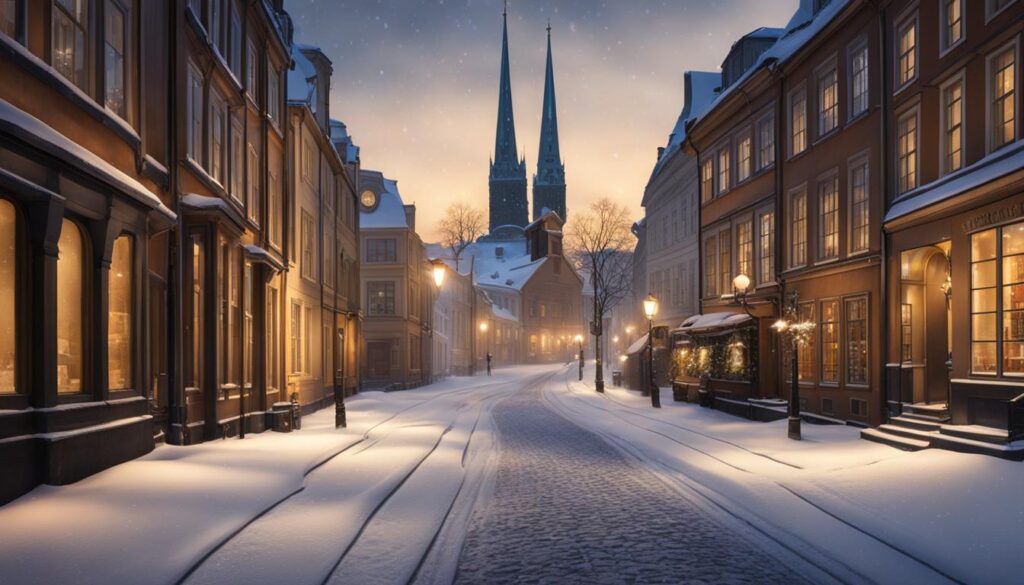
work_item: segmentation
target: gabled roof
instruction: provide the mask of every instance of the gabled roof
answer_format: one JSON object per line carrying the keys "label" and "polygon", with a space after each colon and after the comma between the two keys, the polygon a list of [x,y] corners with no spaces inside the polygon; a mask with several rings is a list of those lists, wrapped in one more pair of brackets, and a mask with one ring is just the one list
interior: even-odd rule
{"label": "gabled roof", "polygon": [[293,66],[288,70],[287,87],[287,98],[289,103],[304,105],[308,106],[315,114],[317,98],[317,72],[315,67],[303,53],[297,45],[293,45],[291,51]]}

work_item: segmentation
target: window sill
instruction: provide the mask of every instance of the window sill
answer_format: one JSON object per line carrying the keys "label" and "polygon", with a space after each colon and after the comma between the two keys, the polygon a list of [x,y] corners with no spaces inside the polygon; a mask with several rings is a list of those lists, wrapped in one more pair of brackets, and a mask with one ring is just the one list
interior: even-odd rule
{"label": "window sill", "polygon": [[840,258],[838,257],[834,257],[816,261],[813,265],[814,267],[830,265],[839,262]]}

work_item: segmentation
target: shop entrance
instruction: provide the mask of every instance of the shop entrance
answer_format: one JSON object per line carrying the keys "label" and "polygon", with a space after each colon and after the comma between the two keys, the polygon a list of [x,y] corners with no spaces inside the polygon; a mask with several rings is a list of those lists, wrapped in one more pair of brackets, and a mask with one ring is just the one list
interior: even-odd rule
{"label": "shop entrance", "polygon": [[948,396],[950,343],[951,338],[950,267],[948,259],[950,245],[949,241],[938,244],[901,252],[900,348],[901,352],[901,399],[904,403],[945,405]]}

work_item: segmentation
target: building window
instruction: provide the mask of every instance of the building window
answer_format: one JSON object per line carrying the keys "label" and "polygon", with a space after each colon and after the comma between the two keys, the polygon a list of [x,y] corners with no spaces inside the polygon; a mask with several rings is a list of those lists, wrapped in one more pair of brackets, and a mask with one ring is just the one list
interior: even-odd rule
{"label": "building window", "polygon": [[366,241],[366,253],[365,255],[367,263],[392,263],[397,261],[396,248],[396,240],[393,238],[368,238]]}
{"label": "building window", "polygon": [[963,27],[962,0],[943,0],[943,8],[941,16],[942,20],[942,36],[941,40],[943,51],[948,50],[960,42],[963,37]]}
{"label": "building window", "polygon": [[774,163],[775,156],[774,123],[774,118],[771,116],[767,116],[758,123],[758,169],[763,169]]}
{"label": "building window", "polygon": [[861,45],[853,51],[850,57],[850,87],[851,94],[850,117],[854,118],[867,111],[869,104],[869,72],[868,49],[866,45]]}
{"label": "building window", "polygon": [[187,130],[187,155],[194,162],[202,164],[202,154],[203,134],[202,129],[204,108],[203,87],[203,78],[198,69],[193,65],[189,63],[188,72]]}
{"label": "building window", "polygon": [[741,182],[750,177],[752,170],[752,136],[748,133],[740,139],[737,145],[737,183]]}
{"label": "building window", "polygon": [[992,83],[990,91],[992,96],[991,111],[991,147],[995,150],[1015,140],[1016,129],[1015,124],[1015,47],[1009,47],[990,59],[990,68]]}
{"label": "building window", "polygon": [[210,41],[218,51],[222,54],[224,53],[223,43],[222,22],[222,0],[208,0],[207,4],[209,11],[209,27]]}
{"label": "building window", "polygon": [[18,222],[16,209],[10,201],[0,198],[0,394],[9,394],[17,392],[18,388],[16,381],[17,369],[17,348],[18,337],[16,333],[17,297],[17,284],[18,280],[16,270],[18,259],[17,232]]}
{"label": "building window", "polygon": [[868,385],[868,337],[867,328],[868,302],[866,296],[845,300],[845,319],[847,351],[846,383],[852,385]]}
{"label": "building window", "polygon": [[269,116],[272,122],[277,128],[281,128],[281,84],[280,73],[273,64],[268,64],[268,74],[267,97],[268,101],[267,110]]}
{"label": "building window", "polygon": [[832,300],[821,302],[821,323],[822,355],[821,382],[827,384],[837,384],[839,380],[839,301]]}
{"label": "building window", "polygon": [[736,225],[736,244],[737,266],[738,274],[746,275],[749,278],[753,276],[753,228],[752,221],[748,220]]}
{"label": "building window", "polygon": [[230,48],[228,57],[230,67],[236,79],[240,81],[242,78],[242,46],[243,42],[242,23],[236,2],[231,0],[231,17],[229,34],[230,34],[229,42]]}
{"label": "building window", "polygon": [[129,389],[133,387],[132,353],[133,349],[133,312],[134,264],[133,243],[131,237],[123,235],[114,240],[108,279],[108,383],[111,390]]}
{"label": "building window", "polygon": [[833,67],[818,77],[818,136],[823,136],[836,129],[838,122],[838,89],[837,70]]}
{"label": "building window", "polygon": [[306,279],[315,280],[316,277],[315,272],[316,262],[315,253],[316,225],[313,216],[303,209],[301,213],[300,238],[301,252],[301,276]]}
{"label": "building window", "polygon": [[203,330],[203,287],[205,265],[204,258],[204,243],[201,235],[192,233],[191,296],[191,365],[187,383],[195,389],[201,386],[203,355],[202,350],[205,334]]}
{"label": "building window", "polygon": [[257,151],[253,144],[250,142],[247,146],[247,167],[246,206],[248,218],[259,225],[259,199],[258,195],[260,187],[259,158]]}
{"label": "building window", "polygon": [[[19,17],[18,13],[20,8],[21,0],[0,0],[0,34],[4,34],[11,38],[16,39],[18,38],[17,30]],[[2,385],[0,385],[0,392],[2,392]]]}
{"label": "building window", "polygon": [[986,0],[987,4],[987,17],[990,19],[994,17],[1012,3],[1017,0]]}
{"label": "building window", "polygon": [[52,16],[52,54],[53,66],[60,74],[79,87],[87,91],[87,41],[89,10],[89,0],[55,0]]}
{"label": "building window", "polygon": [[268,196],[267,207],[269,231],[269,240],[271,244],[280,249],[282,236],[281,231],[282,222],[281,219],[281,186],[278,172],[271,170],[267,174],[268,187]]}
{"label": "building window", "polygon": [[917,150],[918,146],[917,121],[917,111],[915,110],[899,119],[897,126],[898,148],[898,185],[900,194],[918,187],[918,169]]}
{"label": "building window", "polygon": [[718,193],[721,194],[725,192],[729,189],[731,172],[730,165],[730,152],[728,148],[725,148],[718,151]]}
{"label": "building window", "polygon": [[710,297],[717,296],[717,251],[716,238],[712,237],[705,240],[704,249],[704,267],[705,273],[704,278],[705,296]]}
{"label": "building window", "polygon": [[773,282],[775,277],[774,273],[775,269],[774,262],[774,235],[775,216],[774,212],[765,212],[760,215],[759,220],[759,239],[760,271],[758,283],[763,285]]}
{"label": "building window", "polygon": [[702,162],[701,169],[701,199],[702,203],[706,203],[712,199],[714,195],[714,180],[713,159],[710,158]]}
{"label": "building window", "polygon": [[209,170],[212,178],[222,186],[227,184],[226,175],[227,116],[227,105],[224,99],[215,91],[211,91],[210,100]]}
{"label": "building window", "polygon": [[791,268],[805,265],[807,260],[807,205],[806,188],[801,188],[790,195],[790,264]]}
{"label": "building window", "polygon": [[299,374],[303,373],[304,360],[303,351],[304,347],[303,316],[303,308],[301,304],[297,302],[292,302],[290,309],[290,330],[291,370],[293,374]]}
{"label": "building window", "polygon": [[266,289],[266,328],[265,332],[266,346],[266,354],[267,394],[277,393],[280,383],[280,347],[279,340],[281,321],[281,312],[279,286],[280,276],[276,275]]}
{"label": "building window", "polygon": [[369,281],[367,284],[367,296],[368,312],[370,316],[390,316],[396,314],[395,297],[395,283],[391,281]]}
{"label": "building window", "polygon": [[247,44],[247,50],[246,87],[249,95],[258,105],[258,82],[259,60],[258,52],[255,43],[250,39]]}
{"label": "building window", "polygon": [[791,128],[790,155],[794,156],[803,152],[807,147],[807,113],[806,94],[805,90],[799,90],[790,97]]}
{"label": "building window", "polygon": [[912,305],[908,303],[902,303],[900,307],[901,309],[900,321],[901,331],[901,339],[900,343],[901,349],[901,361],[905,363],[912,362],[913,356],[913,334],[912,311]]}
{"label": "building window", "polygon": [[915,78],[917,74],[917,21],[916,15],[899,26],[897,36],[898,40],[897,87],[903,87]]}
{"label": "building window", "polygon": [[314,144],[311,139],[306,138],[302,140],[302,147],[301,151],[302,157],[302,177],[305,182],[312,187],[316,185],[316,177],[317,173],[316,169],[317,157]]}
{"label": "building window", "polygon": [[850,221],[851,225],[850,242],[851,253],[865,251],[869,248],[870,228],[870,206],[868,194],[868,161],[862,161],[853,165],[850,170],[849,186],[850,190]]}
{"label": "building window", "polygon": [[75,222],[65,218],[62,223],[58,244],[57,279],[57,393],[77,393],[82,391],[84,336],[83,320],[85,313],[85,244],[81,230]]}
{"label": "building window", "polygon": [[838,175],[819,183],[819,259],[831,259],[838,257],[839,239],[838,192]]}
{"label": "building window", "polygon": [[963,133],[963,78],[958,78],[942,89],[943,110],[942,114],[943,140],[943,169],[946,173],[958,170],[962,167]]}
{"label": "building window", "polygon": [[723,295],[728,293],[732,289],[731,256],[731,232],[727,229],[719,233],[719,268],[720,282],[719,289]]}
{"label": "building window", "polygon": [[1024,376],[1024,223],[1018,223],[973,234],[971,238],[971,306],[972,374],[1001,374],[1009,376]]}
{"label": "building window", "polygon": [[220,239],[220,269],[219,274],[220,294],[218,328],[218,342],[219,384],[239,385],[241,376],[240,359],[240,352],[242,348],[240,326],[241,328],[241,264],[239,248],[230,244],[224,239]]}
{"label": "building window", "polygon": [[[816,375],[816,336],[812,334],[805,345],[799,348],[798,369],[798,380],[801,382],[814,382]],[[815,323],[815,303],[810,302],[800,304],[799,313],[801,321]]]}
{"label": "building window", "polygon": [[105,27],[104,44],[104,51],[105,69],[104,74],[105,92],[105,106],[122,118],[127,118],[126,78],[126,48],[128,44],[129,32],[128,24],[131,20],[127,10],[121,3],[111,0],[106,0],[104,10]]}

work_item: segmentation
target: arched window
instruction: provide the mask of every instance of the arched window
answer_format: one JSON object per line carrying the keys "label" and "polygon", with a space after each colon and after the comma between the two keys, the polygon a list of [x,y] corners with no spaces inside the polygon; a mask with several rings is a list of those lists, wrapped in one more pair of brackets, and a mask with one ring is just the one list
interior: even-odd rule
{"label": "arched window", "polygon": [[135,281],[133,276],[134,258],[133,241],[129,235],[121,235],[114,241],[108,280],[108,381],[109,389],[114,390],[128,389],[133,387],[133,362],[132,358],[134,318],[133,291]]}
{"label": "arched window", "polygon": [[16,233],[17,222],[16,211],[12,203],[0,198],[0,394],[16,393],[16,332],[15,328],[16,306],[16,295],[15,291],[16,275]]}
{"label": "arched window", "polygon": [[63,221],[58,246],[57,279],[57,387],[58,393],[77,393],[82,391],[83,365],[83,325],[84,243],[80,228],[72,221],[66,218]]}

